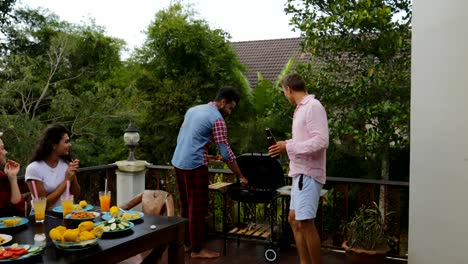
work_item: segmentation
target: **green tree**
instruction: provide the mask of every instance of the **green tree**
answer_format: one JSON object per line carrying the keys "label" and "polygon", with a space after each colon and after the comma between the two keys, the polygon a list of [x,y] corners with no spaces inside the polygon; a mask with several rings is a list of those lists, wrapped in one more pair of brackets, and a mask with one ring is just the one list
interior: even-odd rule
{"label": "green tree", "polygon": [[9,17],[15,4],[16,0],[3,0],[1,1],[0,2],[0,24],[3,24],[8,22],[9,21]]}
{"label": "green tree", "polygon": [[121,139],[124,129],[128,123],[128,111],[127,96],[131,95],[132,89],[127,68],[120,61],[120,52],[123,47],[122,41],[105,35],[103,29],[92,22],[81,25],[76,25],[61,21],[55,15],[39,10],[24,9],[16,11],[17,23],[6,26],[8,45],[0,61],[3,70],[0,74],[0,84],[4,88],[0,90],[0,128],[13,136],[8,137],[15,146],[15,152],[22,164],[26,163],[39,133],[50,122],[62,122],[71,130],[75,155],[82,160],[82,166],[107,163],[125,157],[125,150]]}
{"label": "green tree", "polygon": [[246,84],[245,78],[242,73],[242,67],[228,42],[229,35],[222,30],[210,28],[206,21],[200,19],[196,19],[192,10],[186,9],[180,4],[175,4],[156,14],[155,19],[147,29],[147,38],[142,48],[137,51],[131,60],[140,66],[136,85],[144,94],[144,100],[139,106],[144,114],[138,118],[137,124],[141,128],[142,140],[139,149],[145,159],[154,163],[166,164],[170,162],[176,143],[177,135],[185,113],[189,107],[213,100],[219,88],[226,85],[238,88],[242,95],[242,99],[239,107],[228,121],[231,138],[235,138],[237,124],[240,117],[245,117],[250,105],[250,89]]}
{"label": "green tree", "polygon": [[[253,108],[250,113],[251,117],[245,120],[240,124],[242,131],[242,143],[240,149],[242,153],[250,152],[267,153],[267,142],[265,132],[265,128],[270,128],[277,140],[282,140],[291,137],[292,114],[294,109],[285,98],[280,83],[281,79],[293,69],[294,63],[294,58],[291,58],[285,65],[282,71],[278,76],[275,82],[264,79],[261,73],[257,73],[258,79],[257,86],[253,88],[252,96]],[[286,155],[283,154],[282,161],[287,162]]]}
{"label": "green tree", "polygon": [[302,69],[312,88],[320,97],[328,112],[331,138],[340,148],[364,157],[379,160],[381,164],[380,177],[385,180],[389,179],[389,165],[391,149],[409,148],[410,79],[411,0],[362,0],[358,1],[340,0],[288,0],[286,12],[293,15],[291,22],[301,31],[304,38],[303,45],[304,50],[313,54],[315,61]]}

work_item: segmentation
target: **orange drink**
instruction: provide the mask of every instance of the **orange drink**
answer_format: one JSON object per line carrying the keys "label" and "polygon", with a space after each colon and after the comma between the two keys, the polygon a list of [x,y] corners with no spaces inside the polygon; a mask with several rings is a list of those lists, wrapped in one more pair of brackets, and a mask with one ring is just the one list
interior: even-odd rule
{"label": "orange drink", "polygon": [[111,191],[106,191],[108,192],[102,191],[99,192],[99,196],[101,212],[109,212],[110,207],[111,195]]}
{"label": "orange drink", "polygon": [[38,223],[43,223],[45,219],[46,201],[46,197],[41,197],[33,200],[33,202],[35,221]]}
{"label": "orange drink", "polygon": [[74,206],[74,202],[73,195],[69,195],[68,200],[65,195],[61,197],[61,202],[63,213],[63,217],[65,217],[67,215],[72,213],[73,211]]}

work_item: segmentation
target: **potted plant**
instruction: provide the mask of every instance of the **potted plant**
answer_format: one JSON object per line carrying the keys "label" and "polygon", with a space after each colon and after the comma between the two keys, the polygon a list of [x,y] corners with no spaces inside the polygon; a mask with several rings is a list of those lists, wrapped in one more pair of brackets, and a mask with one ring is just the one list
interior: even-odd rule
{"label": "potted plant", "polygon": [[343,243],[342,246],[346,251],[346,255],[349,263],[373,264],[384,263],[385,256],[389,250],[388,243],[388,237],[385,232],[384,220],[377,204],[374,202],[369,206],[361,206],[350,221],[344,227],[347,238]]}

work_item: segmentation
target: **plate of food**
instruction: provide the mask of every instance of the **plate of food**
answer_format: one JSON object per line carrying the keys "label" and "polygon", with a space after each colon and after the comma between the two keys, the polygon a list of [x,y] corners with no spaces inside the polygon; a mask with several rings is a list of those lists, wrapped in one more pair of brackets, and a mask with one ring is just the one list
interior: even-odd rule
{"label": "plate of food", "polygon": [[[74,204],[73,212],[84,211],[89,211],[95,208],[94,207],[94,206],[87,204],[87,202],[86,201],[82,201],[78,204]],[[52,210],[57,213],[63,213],[63,209],[61,205],[54,207]]]}
{"label": "plate of food", "polygon": [[60,249],[72,251],[78,250],[82,250],[90,248],[96,245],[101,237],[97,237],[92,239],[83,241],[75,242],[64,242],[56,240],[52,240],[56,247]]}
{"label": "plate of food", "polygon": [[0,218],[0,229],[12,228],[15,227],[24,225],[28,223],[30,221],[26,218],[22,217],[11,216],[13,217],[4,217]]}
{"label": "plate of food", "polygon": [[66,215],[64,219],[68,219],[76,221],[92,221],[99,216],[100,216],[100,213],[96,212],[80,211]]}
{"label": "plate of food", "polygon": [[131,222],[126,220],[122,220],[121,218],[109,218],[111,219],[105,221],[96,223],[95,226],[102,226],[104,233],[117,233],[129,230],[133,228],[135,224]]}
{"label": "plate of food", "polygon": [[84,221],[79,224],[78,228],[68,229],[64,226],[59,226],[52,228],[49,232],[49,236],[52,241],[56,247],[65,250],[81,250],[89,248],[95,246],[98,242],[104,232],[102,227],[96,225],[91,221]]}
{"label": "plate of food", "polygon": [[111,219],[111,218],[120,218],[121,220],[132,221],[140,219],[144,217],[144,213],[142,212],[130,210],[124,211],[126,210],[119,210],[118,213],[114,214],[115,216],[116,217],[112,217],[110,213],[108,212],[107,212],[102,215],[102,219],[107,221]]}
{"label": "plate of food", "polygon": [[0,262],[10,262],[17,261],[32,257],[42,253],[43,249],[43,248],[36,246],[24,244],[19,244],[15,243],[10,246],[0,247]]}
{"label": "plate of food", "polygon": [[3,245],[11,241],[12,240],[12,236],[10,235],[4,234],[0,234],[0,245]]}

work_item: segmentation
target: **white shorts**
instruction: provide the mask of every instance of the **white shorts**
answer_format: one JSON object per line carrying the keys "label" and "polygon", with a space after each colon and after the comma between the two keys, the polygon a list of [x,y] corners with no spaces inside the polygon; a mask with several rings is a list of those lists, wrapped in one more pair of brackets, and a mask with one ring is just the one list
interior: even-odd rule
{"label": "white shorts", "polygon": [[311,176],[303,175],[302,190],[299,190],[299,186],[300,174],[292,177],[292,184],[290,206],[290,210],[295,210],[295,220],[302,220],[315,219],[318,207],[320,197],[320,193],[323,186],[322,184],[318,182]]}

